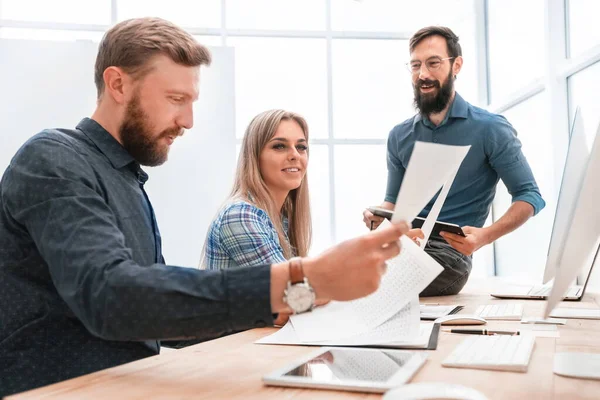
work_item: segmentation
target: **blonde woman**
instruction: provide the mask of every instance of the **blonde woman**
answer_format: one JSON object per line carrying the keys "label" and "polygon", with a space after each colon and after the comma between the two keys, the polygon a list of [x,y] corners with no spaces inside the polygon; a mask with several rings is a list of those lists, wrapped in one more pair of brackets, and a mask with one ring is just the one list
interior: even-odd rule
{"label": "blonde woman", "polygon": [[306,257],[312,237],[308,186],[306,171],[309,157],[308,144],[308,127],[304,118],[295,113],[283,110],[269,110],[256,116],[247,127],[240,152],[234,185],[229,199],[210,225],[203,253],[202,266],[208,269],[220,269],[277,263],[296,256]]}

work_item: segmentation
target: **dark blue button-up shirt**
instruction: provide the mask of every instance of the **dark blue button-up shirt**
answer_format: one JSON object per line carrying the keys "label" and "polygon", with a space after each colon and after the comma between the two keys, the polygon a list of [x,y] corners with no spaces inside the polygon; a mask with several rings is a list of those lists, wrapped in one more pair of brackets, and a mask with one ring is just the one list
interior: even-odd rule
{"label": "dark blue button-up shirt", "polygon": [[[464,226],[482,227],[486,220],[495,195],[497,182],[502,179],[514,201],[524,201],[532,205],[536,215],[545,205],[529,165],[521,150],[521,144],[516,135],[516,131],[504,117],[470,105],[457,92],[455,98],[444,120],[437,126],[427,119],[418,115],[394,127],[389,136],[387,147],[388,181],[385,200],[394,204],[416,140],[451,145],[472,145],[469,151],[462,163],[441,210],[438,220]],[[437,198],[437,194],[420,213],[420,217],[426,217]]]}
{"label": "dark blue button-up shirt", "polygon": [[148,177],[132,157],[109,133],[93,120],[85,118],[74,130],[46,130],[34,136],[15,155],[0,182],[0,396],[44,385],[157,354],[160,348],[158,340],[189,338],[204,338],[272,323],[270,303],[270,265],[221,271],[207,271],[165,265],[161,253],[161,241],[151,204],[144,190],[144,183]]}

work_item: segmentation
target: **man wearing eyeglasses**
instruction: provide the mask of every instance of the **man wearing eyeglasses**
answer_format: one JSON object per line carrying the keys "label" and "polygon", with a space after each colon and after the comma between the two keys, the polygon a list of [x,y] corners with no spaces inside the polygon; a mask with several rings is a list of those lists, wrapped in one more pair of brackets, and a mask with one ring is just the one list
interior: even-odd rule
{"label": "man wearing eyeglasses", "polygon": [[[422,292],[421,296],[449,295],[458,293],[467,282],[472,266],[472,254],[477,250],[516,229],[546,206],[529,165],[521,150],[521,144],[515,130],[505,118],[476,107],[465,101],[454,89],[454,82],[461,70],[463,63],[461,48],[456,35],[447,27],[432,26],[421,29],[409,40],[410,60],[406,66],[412,77],[416,115],[393,128],[389,135],[387,147],[388,181],[385,199],[381,207],[393,210],[398,192],[415,142],[420,141],[452,145],[472,145],[460,168],[439,215],[438,220],[462,226],[465,237],[443,231],[440,236],[431,236],[424,250],[444,267],[444,272]],[[503,181],[512,197],[512,205],[503,216],[490,226],[483,228],[491,206],[499,179]],[[367,227],[378,226],[383,219],[365,209],[363,216]],[[436,200],[437,194],[422,211],[419,216],[426,217]]]}

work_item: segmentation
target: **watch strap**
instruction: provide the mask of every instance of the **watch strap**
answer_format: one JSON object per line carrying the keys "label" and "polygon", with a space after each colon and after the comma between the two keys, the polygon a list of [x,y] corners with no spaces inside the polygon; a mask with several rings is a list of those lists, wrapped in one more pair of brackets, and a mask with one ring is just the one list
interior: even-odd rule
{"label": "watch strap", "polygon": [[299,257],[294,257],[289,260],[289,271],[291,285],[292,284],[300,283],[304,282],[305,276],[303,270],[302,259]]}

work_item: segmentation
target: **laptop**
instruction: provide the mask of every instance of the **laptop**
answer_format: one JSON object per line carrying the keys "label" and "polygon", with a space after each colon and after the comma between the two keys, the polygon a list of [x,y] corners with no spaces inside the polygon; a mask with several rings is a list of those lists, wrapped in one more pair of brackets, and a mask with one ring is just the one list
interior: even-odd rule
{"label": "laptop", "polygon": [[[525,299],[546,300],[552,288],[552,284],[547,284],[543,285],[523,286],[509,286],[502,288],[502,290],[491,294],[492,297],[503,299]],[[564,297],[563,300],[568,301],[580,301],[585,293],[586,288],[593,270],[594,265],[600,252],[600,246],[598,246],[594,257],[583,286],[578,285],[574,285],[569,288]]]}

